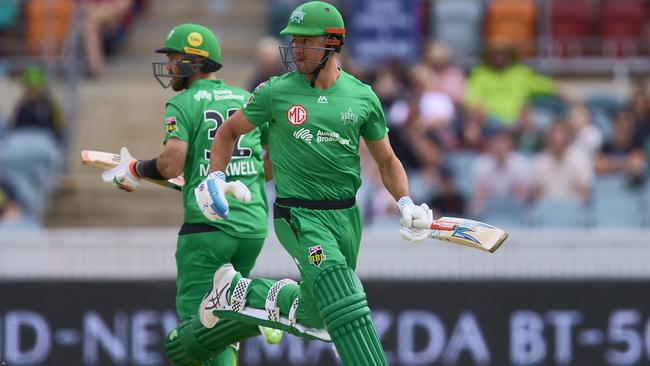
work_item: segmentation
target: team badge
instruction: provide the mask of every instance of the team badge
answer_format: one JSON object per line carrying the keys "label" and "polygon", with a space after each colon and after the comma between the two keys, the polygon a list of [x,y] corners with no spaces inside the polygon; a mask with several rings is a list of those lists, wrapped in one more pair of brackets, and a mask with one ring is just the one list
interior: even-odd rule
{"label": "team badge", "polygon": [[299,105],[294,105],[289,108],[287,115],[287,119],[292,125],[297,126],[303,124],[307,119],[307,111],[303,106]]}
{"label": "team badge", "polygon": [[358,117],[358,115],[353,113],[350,106],[347,112],[341,112],[341,121],[342,121],[344,125],[352,124],[352,125],[356,124]]}
{"label": "team badge", "polygon": [[298,23],[302,23],[306,14],[301,8],[300,9],[296,9],[291,15],[290,18],[290,22]]}
{"label": "team badge", "polygon": [[171,116],[173,117],[167,117],[165,121],[165,124],[167,133],[172,133],[175,131],[177,131],[177,126],[175,117]]}
{"label": "team badge", "polygon": [[326,258],[320,245],[316,245],[309,248],[309,262],[317,267],[321,266],[320,265]]}
{"label": "team badge", "polygon": [[196,32],[191,32],[188,36],[187,40],[190,45],[194,47],[200,46],[203,42],[203,37],[200,33]]}

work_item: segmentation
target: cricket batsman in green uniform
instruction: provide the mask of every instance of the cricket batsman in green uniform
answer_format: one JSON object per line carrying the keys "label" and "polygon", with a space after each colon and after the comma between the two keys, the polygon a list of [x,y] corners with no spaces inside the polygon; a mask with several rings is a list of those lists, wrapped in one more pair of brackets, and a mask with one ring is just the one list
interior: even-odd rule
{"label": "cricket batsman in green uniform", "polygon": [[[230,154],[232,159],[225,169],[225,180],[222,193],[231,193],[234,197],[221,197],[229,208],[221,213],[222,220],[214,221],[214,217],[206,218],[197,205],[195,189],[209,172],[210,148],[218,128],[251,97],[249,92],[226,84],[216,78],[215,72],[221,68],[221,51],[217,38],[208,28],[197,24],[182,24],[172,29],[162,47],[155,52],[166,54],[168,62],[153,62],[155,77],[164,88],[170,86],[179,93],[167,101],[163,120],[165,129],[164,149],[158,158],[146,161],[133,159],[126,148],[121,148],[121,165],[103,173],[103,179],[131,192],[138,188],[141,178],[166,179],[184,174],[185,182],[183,189],[184,221],[179,233],[176,252],[177,280],[176,309],[181,322],[196,318],[196,311],[203,296],[210,288],[215,267],[230,263],[244,275],[250,272],[261,249],[267,233],[267,206],[264,186],[265,180],[262,143],[266,130],[265,123],[239,137]],[[234,346],[222,348],[221,352],[205,358],[205,365],[230,366],[237,364],[237,350]],[[166,84],[162,78],[170,78]]]}
{"label": "cricket batsman in green uniform", "polygon": [[[325,2],[312,1],[295,8],[282,34],[293,36],[292,44],[281,48],[283,60],[291,72],[271,79],[256,88],[251,99],[221,126],[212,145],[210,174],[197,188],[197,204],[209,219],[225,218],[228,206],[224,198],[228,183],[224,173],[239,137],[269,122],[268,150],[272,164],[277,196],[274,208],[274,227],[279,240],[298,266],[302,278],[299,285],[290,280],[250,279],[228,263],[215,272],[211,291],[205,296],[198,310],[203,329],[190,324],[182,325],[183,333],[167,338],[166,351],[177,365],[193,365],[186,356],[211,348],[223,347],[260,325],[276,328],[307,338],[333,342],[340,358],[345,366],[371,366],[388,364],[372,321],[363,287],[355,271],[361,236],[362,224],[355,196],[361,182],[358,150],[362,137],[379,167],[384,185],[396,200],[401,212],[402,235],[417,240],[425,239],[426,232],[411,228],[413,219],[429,220],[432,212],[425,206],[416,206],[409,197],[408,182],[404,169],[392,150],[387,137],[387,128],[380,102],[372,89],[336,66],[336,54],[340,52],[346,32],[343,19],[335,7]],[[232,324],[233,319],[241,323],[239,328]]]}

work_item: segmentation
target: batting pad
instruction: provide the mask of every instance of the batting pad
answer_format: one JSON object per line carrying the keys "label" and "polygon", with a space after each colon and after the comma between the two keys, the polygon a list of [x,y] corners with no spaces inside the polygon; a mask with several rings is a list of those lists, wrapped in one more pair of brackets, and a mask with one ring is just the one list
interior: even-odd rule
{"label": "batting pad", "polygon": [[259,329],[255,326],[251,326],[230,320],[220,320],[216,326],[210,329],[202,326],[198,317],[192,317],[184,321],[176,328],[169,333],[165,340],[164,349],[167,356],[175,366],[203,366],[208,361],[215,357],[227,347],[234,343],[260,334]]}
{"label": "batting pad", "polygon": [[314,290],[318,308],[337,351],[342,363],[347,366],[388,366],[387,362],[380,342],[370,316],[370,312],[361,283],[356,274],[347,265],[337,265],[325,269],[316,279],[314,283]]}

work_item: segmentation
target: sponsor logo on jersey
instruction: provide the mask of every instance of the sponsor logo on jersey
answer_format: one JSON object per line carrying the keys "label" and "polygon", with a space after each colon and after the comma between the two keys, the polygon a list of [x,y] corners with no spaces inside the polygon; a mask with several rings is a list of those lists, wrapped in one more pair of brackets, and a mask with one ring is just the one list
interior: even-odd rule
{"label": "sponsor logo on jersey", "polygon": [[305,128],[301,128],[300,130],[294,132],[293,136],[297,139],[301,139],[306,141],[307,143],[311,143],[312,139],[313,139],[313,135],[309,130]]}
{"label": "sponsor logo on jersey", "polygon": [[318,130],[317,133],[317,137],[316,141],[319,143],[337,142],[341,144],[342,145],[349,145],[350,141],[349,139],[345,139],[340,137],[339,133],[335,132],[330,132]]}
{"label": "sponsor logo on jersey", "polygon": [[299,9],[297,9],[292,13],[290,18],[290,22],[298,23],[302,23],[306,14],[300,7]]}
{"label": "sponsor logo on jersey", "polygon": [[308,257],[309,262],[319,268],[321,264],[326,258],[322,249],[320,245],[316,245],[316,246],[309,247],[309,259]]}
{"label": "sponsor logo on jersey", "polygon": [[358,117],[358,115],[353,113],[350,106],[347,112],[341,112],[341,121],[342,121],[344,125],[352,124],[352,125],[356,124]]}
{"label": "sponsor logo on jersey", "polygon": [[322,104],[328,104],[328,99],[324,96],[320,96],[317,101],[317,103]]}
{"label": "sponsor logo on jersey", "polygon": [[200,90],[196,92],[193,97],[197,102],[202,100],[205,99],[209,101],[213,100],[212,99],[212,96],[208,91],[204,90]]}
{"label": "sponsor logo on jersey", "polygon": [[165,119],[165,126],[167,133],[172,133],[177,130],[176,118],[174,116],[170,116]]}
{"label": "sponsor logo on jersey", "polygon": [[303,124],[307,119],[307,111],[303,106],[299,105],[293,105],[288,109],[287,114],[287,118],[290,123],[295,126]]}

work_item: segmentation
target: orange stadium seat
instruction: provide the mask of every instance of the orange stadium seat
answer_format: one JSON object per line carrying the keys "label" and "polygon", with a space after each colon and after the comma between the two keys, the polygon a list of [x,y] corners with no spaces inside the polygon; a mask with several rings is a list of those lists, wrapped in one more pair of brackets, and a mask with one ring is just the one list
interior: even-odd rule
{"label": "orange stadium seat", "polygon": [[526,56],[532,55],[535,50],[536,34],[538,10],[534,0],[494,0],[487,6],[485,25],[485,37],[488,42],[493,41],[507,41],[517,45],[522,54]]}
{"label": "orange stadium seat", "polygon": [[605,56],[629,56],[639,54],[642,49],[642,37],[646,21],[646,8],[643,0],[602,0],[601,6],[600,29],[600,34],[603,39],[603,52]]}
{"label": "orange stadium seat", "polygon": [[552,40],[553,51],[553,55],[558,56],[582,56],[585,52],[587,47],[593,18],[593,9],[590,0],[574,0],[570,1],[562,0],[552,0],[550,4],[550,32]]}
{"label": "orange stadium seat", "polygon": [[75,0],[29,0],[25,6],[26,22],[27,48],[30,53],[34,55],[41,55],[49,57],[56,57],[60,52],[73,20],[75,12]]}

